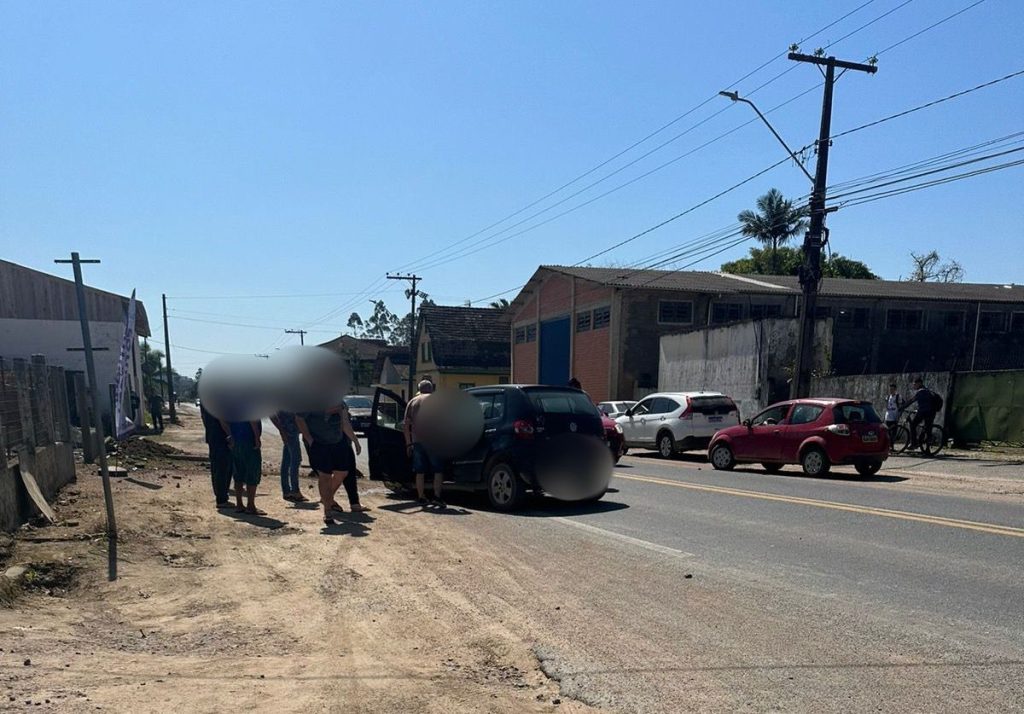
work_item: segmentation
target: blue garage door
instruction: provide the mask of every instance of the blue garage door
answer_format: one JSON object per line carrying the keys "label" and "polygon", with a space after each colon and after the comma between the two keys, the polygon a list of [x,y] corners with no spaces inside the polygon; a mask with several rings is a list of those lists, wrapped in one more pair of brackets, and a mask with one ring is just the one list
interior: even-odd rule
{"label": "blue garage door", "polygon": [[542,322],[540,328],[540,361],[539,380],[541,384],[564,385],[569,381],[570,319],[567,317],[554,320]]}

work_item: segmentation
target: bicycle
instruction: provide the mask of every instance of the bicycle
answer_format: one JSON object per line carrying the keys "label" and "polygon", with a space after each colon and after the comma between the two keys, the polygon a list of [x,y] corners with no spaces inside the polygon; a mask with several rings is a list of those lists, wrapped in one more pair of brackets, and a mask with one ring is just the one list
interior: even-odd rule
{"label": "bicycle", "polygon": [[[943,427],[938,424],[933,424],[929,433],[925,435],[925,424],[918,424],[917,442],[919,450],[926,456],[936,456],[942,449],[946,442],[946,435]],[[900,455],[909,449],[911,444],[910,419],[912,412],[903,411],[896,426],[890,435],[891,453]]]}

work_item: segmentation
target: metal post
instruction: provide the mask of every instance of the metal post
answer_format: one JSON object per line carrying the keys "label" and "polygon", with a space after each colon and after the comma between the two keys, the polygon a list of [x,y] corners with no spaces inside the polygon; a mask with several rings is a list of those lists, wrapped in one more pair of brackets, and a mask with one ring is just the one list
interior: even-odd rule
{"label": "metal post", "polygon": [[107,461],[99,395],[100,391],[97,383],[89,323],[81,267],[81,263],[99,263],[99,260],[81,260],[78,252],[72,252],[70,261],[57,259],[57,263],[69,263],[73,265],[87,376],[94,415],[97,436],[101,476],[106,510],[108,549],[108,579],[112,581],[117,579],[117,529]]}
{"label": "metal post", "polygon": [[788,57],[792,60],[826,66],[822,111],[817,149],[817,160],[813,189],[809,204],[810,223],[803,242],[804,263],[799,273],[803,297],[796,360],[790,398],[809,397],[811,374],[813,365],[817,300],[821,275],[821,257],[825,234],[826,196],[831,119],[836,67],[873,73],[878,70],[874,65],[859,64],[838,60],[834,57],[824,57],[803,55],[790,52]]}
{"label": "metal post", "polygon": [[400,275],[389,275],[385,276],[390,280],[405,280],[411,282],[411,297],[410,332],[409,336],[410,352],[409,369],[407,383],[408,394],[406,399],[411,399],[414,394],[414,383],[416,367],[417,347],[416,341],[417,331],[416,304],[417,290],[417,282],[423,278],[414,274]]}
{"label": "metal post", "polygon": [[977,352],[977,348],[980,325],[981,302],[979,302],[977,307],[976,320],[974,332],[971,365],[971,371],[975,371],[975,365]]}
{"label": "metal post", "polygon": [[166,296],[164,293],[162,296],[165,343],[166,373],[168,395],[169,415],[169,422],[176,423],[175,393],[174,391],[173,372],[171,364],[171,355],[169,337]]}
{"label": "metal post", "polygon": [[307,331],[302,329],[292,330],[294,329],[286,329],[285,332],[287,334],[299,334],[300,338],[300,345],[304,346],[304,335],[307,334]]}

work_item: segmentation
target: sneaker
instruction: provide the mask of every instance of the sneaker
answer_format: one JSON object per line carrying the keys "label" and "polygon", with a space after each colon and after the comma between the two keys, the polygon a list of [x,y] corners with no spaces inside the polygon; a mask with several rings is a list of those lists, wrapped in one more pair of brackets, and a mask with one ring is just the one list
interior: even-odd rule
{"label": "sneaker", "polygon": [[446,508],[447,504],[440,498],[434,497],[436,498],[431,499],[430,504],[438,508]]}
{"label": "sneaker", "polygon": [[287,493],[283,495],[283,500],[287,501],[294,502],[297,500],[296,495],[295,493]]}

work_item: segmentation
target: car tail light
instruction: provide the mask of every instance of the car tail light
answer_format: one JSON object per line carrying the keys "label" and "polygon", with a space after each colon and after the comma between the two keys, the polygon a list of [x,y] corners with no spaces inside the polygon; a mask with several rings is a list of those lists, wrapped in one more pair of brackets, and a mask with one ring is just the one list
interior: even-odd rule
{"label": "car tail light", "polygon": [[524,419],[521,419],[514,421],[513,426],[514,435],[516,439],[527,440],[531,440],[534,438],[535,428],[531,421]]}
{"label": "car tail light", "polygon": [[851,436],[851,430],[847,424],[834,424],[827,427],[827,430],[832,433],[841,436]]}
{"label": "car tail light", "polygon": [[683,420],[692,420],[693,416],[692,409],[692,402],[688,399],[686,408],[682,411],[678,418],[678,419]]}

